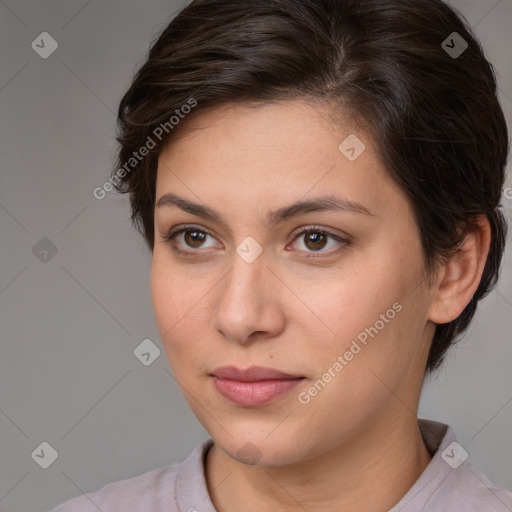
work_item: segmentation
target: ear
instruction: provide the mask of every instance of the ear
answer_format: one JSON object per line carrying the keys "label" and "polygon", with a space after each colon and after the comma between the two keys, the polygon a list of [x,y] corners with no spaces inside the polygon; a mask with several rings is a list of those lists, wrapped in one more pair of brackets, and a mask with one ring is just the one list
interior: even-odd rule
{"label": "ear", "polygon": [[489,251],[491,236],[490,224],[486,216],[480,216],[475,219],[474,225],[469,228],[462,245],[458,252],[453,255],[448,262],[440,266],[435,284],[432,288],[433,295],[429,313],[429,320],[438,324],[447,323],[457,318],[462,312],[473,296],[479,285]]}

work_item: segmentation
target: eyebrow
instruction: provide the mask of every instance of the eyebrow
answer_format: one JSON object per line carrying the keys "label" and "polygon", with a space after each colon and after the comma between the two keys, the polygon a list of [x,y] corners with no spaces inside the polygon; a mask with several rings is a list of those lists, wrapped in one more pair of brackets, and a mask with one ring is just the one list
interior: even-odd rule
{"label": "eyebrow", "polygon": [[[299,215],[313,212],[334,211],[341,211],[364,214],[373,217],[373,213],[364,206],[359,203],[344,198],[329,194],[308,200],[301,200],[292,204],[267,213],[267,220],[270,226],[272,227],[286,220]],[[155,207],[159,208],[171,206],[177,206],[182,210],[191,214],[222,224],[226,225],[225,221],[219,213],[209,207],[196,203],[184,198],[171,193],[166,193],[156,202]]]}

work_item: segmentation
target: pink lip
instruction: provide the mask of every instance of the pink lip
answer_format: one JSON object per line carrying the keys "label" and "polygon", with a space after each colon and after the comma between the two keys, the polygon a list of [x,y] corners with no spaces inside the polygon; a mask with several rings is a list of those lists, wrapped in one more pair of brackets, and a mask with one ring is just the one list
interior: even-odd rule
{"label": "pink lip", "polygon": [[249,407],[262,405],[289,391],[300,383],[303,377],[285,373],[269,368],[254,366],[244,370],[231,366],[216,368],[212,374],[214,384],[218,392],[227,399],[239,405]]}

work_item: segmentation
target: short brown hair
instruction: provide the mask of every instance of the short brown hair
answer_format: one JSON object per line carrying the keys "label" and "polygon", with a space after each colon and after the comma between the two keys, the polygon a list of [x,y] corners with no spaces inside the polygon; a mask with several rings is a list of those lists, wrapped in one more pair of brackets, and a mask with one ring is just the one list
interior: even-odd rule
{"label": "short brown hair", "polygon": [[[132,220],[152,251],[154,242],[154,210],[157,163],[162,147],[186,127],[187,121],[209,108],[223,104],[271,102],[290,99],[303,99],[326,104],[338,107],[372,137],[386,170],[410,200],[420,234],[427,277],[440,261],[454,253],[478,215],[486,215],[492,229],[490,250],[478,289],[460,316],[447,324],[437,325],[427,364],[428,373],[439,366],[448,347],[465,331],[475,313],[477,302],[487,295],[497,281],[508,227],[499,206],[509,148],[507,126],[498,100],[495,73],[465,19],[441,0],[194,0],[174,18],[153,44],[146,59],[120,103],[118,114],[118,138],[120,146],[112,178],[118,191],[131,194]],[[145,145],[145,157],[125,165]],[[462,49],[468,47],[458,56],[448,49]],[[195,101],[193,109],[183,107]]]}

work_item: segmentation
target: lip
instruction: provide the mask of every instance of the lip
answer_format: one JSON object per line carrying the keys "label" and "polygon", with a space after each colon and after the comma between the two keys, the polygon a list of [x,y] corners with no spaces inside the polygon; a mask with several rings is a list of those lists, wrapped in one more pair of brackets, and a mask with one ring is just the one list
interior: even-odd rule
{"label": "lip", "polygon": [[215,387],[222,396],[232,402],[238,405],[248,407],[254,407],[266,404],[280,396],[288,392],[299,384],[305,377],[286,373],[270,368],[255,366],[245,369],[240,369],[233,366],[225,366],[215,369],[211,374]]}
{"label": "lip", "polygon": [[302,376],[285,373],[271,368],[256,366],[250,367],[244,370],[233,366],[224,366],[217,368],[210,373],[214,376],[223,379],[235,380],[243,382],[253,382],[257,381],[278,379],[281,380],[295,379],[302,378]]}

